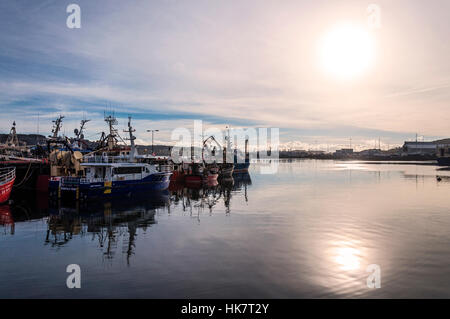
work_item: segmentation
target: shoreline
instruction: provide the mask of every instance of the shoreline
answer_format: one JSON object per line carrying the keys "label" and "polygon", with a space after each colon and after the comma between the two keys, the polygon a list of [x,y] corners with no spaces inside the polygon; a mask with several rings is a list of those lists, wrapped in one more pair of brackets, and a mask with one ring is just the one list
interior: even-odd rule
{"label": "shoreline", "polygon": [[435,161],[437,165],[437,158],[434,156],[418,156],[414,155],[414,156],[410,155],[406,156],[351,156],[343,157],[335,156],[330,154],[330,155],[294,156],[279,156],[279,159],[307,159],[330,160],[353,161],[381,161],[385,162],[389,161],[406,162],[414,162]]}

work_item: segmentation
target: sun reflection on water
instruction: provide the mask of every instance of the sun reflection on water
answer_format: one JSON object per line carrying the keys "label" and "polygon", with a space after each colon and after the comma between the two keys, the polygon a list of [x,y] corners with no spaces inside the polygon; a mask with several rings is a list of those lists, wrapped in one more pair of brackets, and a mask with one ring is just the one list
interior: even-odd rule
{"label": "sun reflection on water", "polygon": [[361,254],[360,250],[350,247],[340,247],[335,249],[335,253],[334,258],[335,262],[339,265],[340,269],[345,270],[356,270],[360,268],[361,260]]}
{"label": "sun reflection on water", "polygon": [[334,170],[367,170],[368,168],[366,164],[355,162],[348,162],[344,163],[338,163],[334,164]]}
{"label": "sun reflection on water", "polygon": [[[370,244],[361,238],[356,239],[356,234],[351,234],[348,232],[344,232],[349,238],[342,240],[330,240],[323,243],[327,247],[324,251],[325,253],[321,269],[323,277],[318,279],[318,283],[327,289],[327,296],[348,295],[356,296],[363,293],[367,290],[365,279],[367,276],[366,271],[366,267],[369,263],[367,244]],[[343,233],[339,233],[343,236]]]}

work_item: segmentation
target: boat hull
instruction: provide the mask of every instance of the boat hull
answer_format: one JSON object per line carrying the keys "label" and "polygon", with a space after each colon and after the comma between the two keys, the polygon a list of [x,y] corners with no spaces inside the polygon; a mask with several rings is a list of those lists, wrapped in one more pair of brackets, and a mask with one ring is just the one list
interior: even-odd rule
{"label": "boat hull", "polygon": [[201,184],[203,179],[202,176],[196,175],[186,175],[184,181],[186,182],[184,183],[195,184]]}
{"label": "boat hull", "polygon": [[137,192],[152,191],[163,191],[169,188],[170,180],[170,173],[160,173],[156,174],[153,174],[141,180],[118,181],[106,182],[96,182],[88,183],[80,181],[69,185],[53,179],[49,184],[50,196],[53,197],[65,198],[79,200],[85,200],[103,197],[109,197],[119,195],[126,195]]}
{"label": "boat hull", "polygon": [[234,165],[230,164],[224,164],[221,168],[219,173],[219,177],[222,178],[228,178],[232,177],[234,169]]}
{"label": "boat hull", "polygon": [[450,166],[450,157],[438,157],[437,160],[439,166]]}
{"label": "boat hull", "polygon": [[243,163],[236,163],[234,164],[234,168],[233,173],[243,173],[248,172],[249,166],[250,166],[250,162],[247,162]]}
{"label": "boat hull", "polygon": [[204,181],[217,181],[219,174],[217,173],[213,174],[209,174],[205,176],[204,177]]}
{"label": "boat hull", "polygon": [[173,171],[172,176],[171,174],[170,180],[176,182],[180,182],[184,181],[185,175],[183,172],[177,171]]}
{"label": "boat hull", "polygon": [[10,181],[4,184],[0,185],[0,204],[4,203],[8,201],[12,190],[15,179],[15,178]]}
{"label": "boat hull", "polygon": [[16,183],[17,187],[21,189],[28,190],[32,190],[47,191],[45,180],[46,178],[48,179],[50,172],[50,166],[47,161],[43,160],[39,161],[34,160],[30,162],[25,160],[17,160],[13,161],[0,161],[0,168],[11,167],[15,167]]}

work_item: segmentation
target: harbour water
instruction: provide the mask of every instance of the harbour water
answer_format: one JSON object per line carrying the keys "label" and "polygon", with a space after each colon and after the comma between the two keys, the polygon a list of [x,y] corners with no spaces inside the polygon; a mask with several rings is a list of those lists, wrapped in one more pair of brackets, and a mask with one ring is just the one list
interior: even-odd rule
{"label": "harbour water", "polygon": [[[258,165],[252,165],[249,173],[208,189],[187,189],[179,186],[157,196],[149,195],[119,198],[112,201],[99,201],[86,205],[49,202],[45,195],[13,194],[13,203],[2,207],[2,224],[0,228],[0,298],[301,298],[358,297],[373,298],[450,297],[450,172],[428,163],[377,163],[312,160],[280,161],[277,175],[260,175]],[[81,289],[68,289],[66,266],[77,263],[81,269]],[[381,270],[381,288],[367,288],[367,266],[377,264]]]}

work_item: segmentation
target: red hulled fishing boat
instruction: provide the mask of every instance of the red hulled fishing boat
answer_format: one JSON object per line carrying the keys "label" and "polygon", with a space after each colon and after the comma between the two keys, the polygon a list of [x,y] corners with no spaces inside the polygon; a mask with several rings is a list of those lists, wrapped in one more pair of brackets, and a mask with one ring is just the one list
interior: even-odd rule
{"label": "red hulled fishing boat", "polygon": [[204,167],[203,163],[199,163],[193,162],[188,164],[190,165],[189,166],[184,178],[185,183],[188,184],[199,184],[201,185],[203,178],[204,171]]}
{"label": "red hulled fishing boat", "polygon": [[1,168],[0,171],[0,204],[1,204],[5,202],[9,199],[15,179],[16,176],[15,171],[15,167],[8,167],[6,168]]}
{"label": "red hulled fishing boat", "polygon": [[203,178],[204,182],[210,182],[217,181],[219,174],[219,166],[215,164],[211,164],[213,165],[208,165],[205,170]]}

